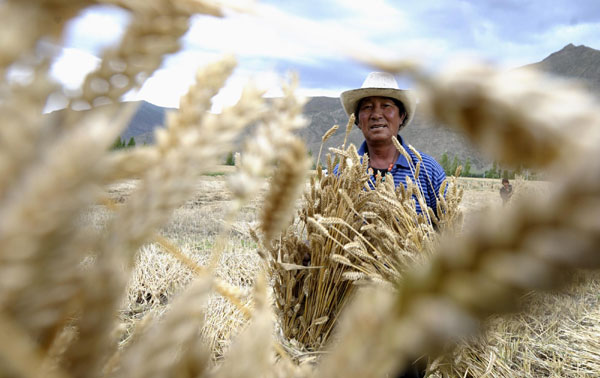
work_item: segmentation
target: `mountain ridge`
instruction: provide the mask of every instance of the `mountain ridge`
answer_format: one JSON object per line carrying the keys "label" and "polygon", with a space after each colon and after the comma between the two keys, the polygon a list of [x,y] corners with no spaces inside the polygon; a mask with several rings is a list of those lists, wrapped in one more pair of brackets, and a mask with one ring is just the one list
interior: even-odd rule
{"label": "mountain ridge", "polygon": [[[464,135],[447,127],[434,124],[417,111],[414,121],[399,133],[410,144],[420,151],[439,160],[445,152],[451,160],[456,157],[463,162],[469,159],[472,165],[472,172],[483,172],[491,166],[492,162],[476,149]],[[541,61],[517,68],[533,68],[549,74],[579,81],[598,98],[600,98],[600,51],[581,45],[568,44],[560,50],[552,53]],[[303,139],[316,160],[322,137],[326,131],[336,124],[340,126],[338,131],[324,144],[320,160],[324,163],[328,148],[341,146],[344,140],[348,118],[341,105],[338,97],[311,97],[302,111],[309,125],[297,133]],[[154,143],[154,128],[164,126],[166,113],[174,109],[161,107],[141,100],[140,105],[121,137],[126,141],[133,136],[137,145]],[[363,142],[362,132],[354,125],[348,137],[348,142],[358,146]]]}

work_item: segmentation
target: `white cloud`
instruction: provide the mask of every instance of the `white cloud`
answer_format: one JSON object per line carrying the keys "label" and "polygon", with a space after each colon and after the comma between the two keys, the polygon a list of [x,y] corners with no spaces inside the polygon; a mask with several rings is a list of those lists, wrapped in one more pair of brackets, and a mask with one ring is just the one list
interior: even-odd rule
{"label": "white cloud", "polygon": [[87,74],[97,68],[100,63],[100,59],[89,53],[78,49],[70,48],[64,48],[58,56],[51,68],[50,73],[51,77],[63,84],[65,88],[72,90],[79,88],[83,82]]}
{"label": "white cloud", "polygon": [[382,0],[358,1],[333,0],[336,6],[340,8],[342,16],[330,22],[336,22],[345,27],[360,31],[361,34],[367,37],[374,36],[379,36],[388,34],[397,35],[406,32],[411,28],[412,24],[411,20],[403,9],[390,5],[388,1]]}
{"label": "white cloud", "polygon": [[[303,6],[299,12],[281,11],[286,5],[272,6],[264,3],[256,5],[253,13],[230,12],[224,19],[205,16],[194,17],[190,31],[184,38],[184,50],[167,60],[139,91],[127,94],[126,99],[143,99],[162,106],[174,107],[193,82],[196,69],[231,51],[240,59],[240,64],[221,92],[214,100],[213,111],[235,102],[241,93],[241,89],[252,77],[263,86],[269,97],[281,94],[281,83],[277,73],[286,69],[285,64],[305,68],[305,77],[301,79],[299,93],[309,96],[321,95],[338,96],[342,90],[322,88],[343,88],[349,83],[334,80],[347,80],[352,74],[341,75],[334,73],[343,68],[345,57],[375,56],[386,59],[407,57],[418,58],[428,67],[440,67],[456,56],[477,56],[505,67],[512,67],[538,61],[569,43],[584,44],[596,48],[598,24],[577,24],[559,23],[528,34],[528,38],[514,38],[522,28],[514,24],[513,32],[506,36],[503,31],[507,29],[502,17],[487,16],[487,5],[476,7],[467,1],[450,5],[430,0],[399,5],[389,0],[373,0],[366,2],[332,0],[313,6]],[[99,6],[91,8],[69,26],[66,47],[52,68],[52,75],[70,89],[78,87],[87,73],[96,67],[99,60],[89,52],[97,54],[102,47],[116,43],[123,32],[129,15],[116,7]],[[337,62],[330,67],[323,67],[323,62]],[[303,82],[317,83],[310,87],[302,86]],[[525,7],[523,12],[532,10]]]}
{"label": "white cloud", "polygon": [[94,6],[88,8],[79,16],[69,22],[66,28],[65,46],[75,48],[86,51],[93,54],[99,54],[102,49],[116,44],[124,33],[126,26],[130,19],[130,15],[125,11],[117,7],[107,6]]}
{"label": "white cloud", "polygon": [[251,16],[243,14],[234,14],[227,18],[217,18],[205,16],[194,18],[191,28],[184,40],[187,48],[195,50],[204,50],[227,53],[234,53],[239,56],[279,59],[294,59],[308,63],[314,62],[314,55],[308,45],[296,41],[292,42],[288,34],[283,32],[273,25]]}
{"label": "white cloud", "polygon": [[[184,51],[168,60],[163,68],[157,71],[147,80],[139,91],[129,93],[124,97],[128,101],[146,100],[156,105],[167,107],[178,107],[180,98],[188,92],[190,86],[194,84],[197,71],[210,62],[217,61],[222,55],[215,53],[205,53],[190,51]],[[213,99],[211,111],[219,112],[225,107],[233,105],[238,101],[245,86],[252,84],[259,89],[265,92],[265,96],[280,96],[282,78],[272,70],[250,70],[240,67],[235,69],[233,73],[226,82],[225,85]]]}
{"label": "white cloud", "polygon": [[537,40],[545,46],[556,46],[557,44],[561,47],[570,43],[572,43],[576,45],[585,44],[590,47],[596,48],[600,48],[598,40],[598,32],[600,29],[600,23],[579,23],[581,24],[568,25],[560,24],[548,29],[544,33],[537,35]]}
{"label": "white cloud", "polygon": [[167,107],[178,107],[180,97],[186,93],[191,85],[194,83],[197,70],[201,67],[212,61],[216,61],[220,56],[219,54],[199,51],[183,51],[178,54],[167,58],[161,68],[154,72],[154,74],[146,80],[143,86],[137,91],[133,91],[125,95],[125,100],[129,101],[140,100],[145,100],[157,105]]}

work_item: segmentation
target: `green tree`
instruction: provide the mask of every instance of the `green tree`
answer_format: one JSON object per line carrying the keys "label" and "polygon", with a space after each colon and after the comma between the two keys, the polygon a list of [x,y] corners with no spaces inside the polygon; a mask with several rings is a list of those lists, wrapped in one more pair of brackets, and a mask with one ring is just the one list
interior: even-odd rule
{"label": "green tree", "polygon": [[123,140],[119,137],[118,136],[112,145],[111,144],[110,150],[115,150],[120,149],[125,147],[125,144]]}
{"label": "green tree", "polygon": [[233,152],[229,152],[226,158],[225,165],[232,166],[236,165],[235,164],[234,152],[233,154]]}
{"label": "green tree", "polygon": [[494,161],[491,169],[485,171],[484,176],[486,178],[499,178],[500,176],[500,174],[498,170],[498,165],[496,161]]}
{"label": "green tree", "polygon": [[130,137],[129,142],[128,142],[126,147],[128,148],[133,147],[135,147],[135,141],[133,137]]}
{"label": "green tree", "polygon": [[463,168],[462,175],[462,176],[469,177],[471,176],[471,163],[470,158],[467,158]]}
{"label": "green tree", "polygon": [[457,156],[455,155],[452,162],[450,166],[450,172],[446,173],[449,175],[454,175],[457,169],[460,164],[460,162]]}
{"label": "green tree", "polygon": [[439,163],[443,169],[445,171],[446,175],[450,175],[449,171],[450,167],[450,164],[448,156],[446,152],[444,152],[441,157]]}

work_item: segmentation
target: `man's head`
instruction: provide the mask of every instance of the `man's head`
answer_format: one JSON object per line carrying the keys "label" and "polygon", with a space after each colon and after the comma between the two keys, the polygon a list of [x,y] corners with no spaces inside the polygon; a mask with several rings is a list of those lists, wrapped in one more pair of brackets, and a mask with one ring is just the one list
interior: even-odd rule
{"label": "man's head", "polygon": [[407,115],[406,111],[402,103],[395,99],[387,97],[373,96],[369,96],[360,100],[355,112],[356,116],[356,123],[361,130],[368,145],[374,145],[380,143],[386,143],[390,142],[391,138],[396,136]]}
{"label": "man's head", "polygon": [[359,121],[359,108],[364,99],[372,97],[384,97],[392,100],[401,113],[407,114],[403,119],[399,129],[407,125],[412,121],[416,107],[416,102],[409,90],[400,90],[396,81],[393,75],[387,73],[377,72],[372,72],[366,78],[361,88],[346,91],[341,94],[341,101],[345,111],[349,116],[354,113],[356,118],[355,122],[360,128]]}
{"label": "man's head", "polygon": [[509,180],[507,178],[503,178],[502,181],[502,185],[504,186],[508,186],[509,184]]}

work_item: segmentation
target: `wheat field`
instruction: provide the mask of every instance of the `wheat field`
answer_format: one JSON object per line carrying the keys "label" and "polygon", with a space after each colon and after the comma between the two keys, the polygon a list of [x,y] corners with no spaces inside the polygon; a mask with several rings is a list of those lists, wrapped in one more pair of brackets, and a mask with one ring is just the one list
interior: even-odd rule
{"label": "wheat field", "polygon": [[[440,191],[437,211],[417,212],[415,203],[423,200],[417,183],[398,187],[379,177],[369,186],[368,158],[360,159],[354,145],[339,145],[322,165],[335,174],[307,171],[310,163],[306,148],[295,132],[306,125],[301,113],[305,100],[295,94],[299,79],[292,76],[282,83],[282,96],[267,102],[259,89],[248,86],[237,103],[218,114],[208,113],[212,100],[236,68],[235,56],[227,56],[199,70],[195,82],[155,135],[156,144],[123,151],[109,151],[136,109],[119,104],[123,94],[142,85],[168,55],[177,52],[194,14],[224,17],[230,11],[259,15],[262,8],[249,9],[206,0],[9,1],[0,2],[3,48],[0,52],[0,324],[0,377],[385,377],[400,373],[417,361],[431,376],[599,376],[597,280],[600,200],[600,115],[596,101],[576,85],[530,71],[506,72],[478,62],[450,65],[433,74],[412,60],[388,61],[360,45],[346,55],[371,68],[411,76],[419,90],[421,110],[439,122],[460,130],[491,157],[513,165],[523,164],[547,172],[547,183],[515,182],[515,195],[508,206],[500,207],[496,186],[480,181],[449,178]],[[60,45],[66,24],[82,10],[98,4],[118,6],[131,14],[131,22],[116,45],[103,50],[100,65],[86,77],[79,91],[66,91],[48,75],[56,51],[43,47],[49,41]],[[245,135],[235,171],[225,177],[209,176],[240,135]],[[42,111],[49,97],[61,97],[67,110],[46,117]],[[29,72],[28,80],[13,80],[9,73],[17,67]],[[419,177],[420,160],[411,169]]]}

